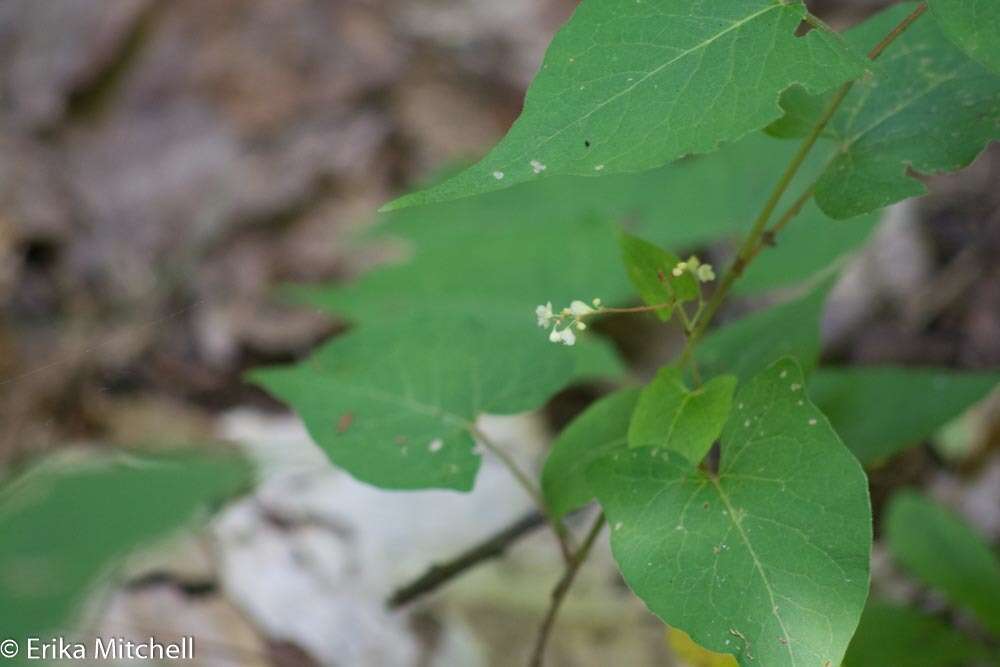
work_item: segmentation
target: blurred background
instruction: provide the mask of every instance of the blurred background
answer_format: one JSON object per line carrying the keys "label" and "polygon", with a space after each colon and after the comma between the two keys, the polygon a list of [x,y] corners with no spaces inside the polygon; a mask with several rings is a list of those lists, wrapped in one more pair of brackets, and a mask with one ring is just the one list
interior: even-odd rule
{"label": "blurred background", "polygon": [[[542,530],[441,593],[401,611],[387,611],[383,600],[398,585],[525,515],[529,505],[502,469],[487,462],[471,499],[459,509],[449,493],[392,494],[367,488],[330,467],[284,408],[240,378],[250,367],[297,360],[347,325],[284,302],[275,291],[284,283],[346,281],[384,260],[379,251],[352,242],[382,203],[444,166],[482,154],[511,124],[550,37],[576,6],[569,0],[0,0],[0,466],[10,467],[65,448],[94,451],[159,442],[233,441],[272,464],[255,494],[227,508],[208,530],[166,542],[130,562],[122,583],[95,602],[86,631],[140,637],[197,634],[200,664],[347,665],[522,665],[560,568],[559,556]],[[826,357],[835,361],[996,369],[1000,367],[1000,148],[994,145],[966,172],[931,179],[932,196],[893,208],[840,284],[826,317]],[[1000,406],[994,395],[922,447],[910,449],[872,473],[876,509],[889,489],[916,482],[965,516],[995,545],[1000,535]],[[553,665],[675,665],[662,625],[623,587],[606,552],[584,571],[561,619],[551,655]],[[589,398],[568,393],[543,414],[488,420],[488,428],[526,460],[538,459],[554,428]],[[835,26],[849,25],[888,3],[875,0],[815,0],[809,7]],[[876,555],[875,584],[902,601],[922,596]],[[611,329],[638,364],[663,357],[650,336]]]}

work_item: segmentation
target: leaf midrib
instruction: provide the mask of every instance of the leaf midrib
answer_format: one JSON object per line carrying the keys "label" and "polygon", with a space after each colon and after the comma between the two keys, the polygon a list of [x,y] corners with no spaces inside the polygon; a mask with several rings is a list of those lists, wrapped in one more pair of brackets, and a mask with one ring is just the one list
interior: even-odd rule
{"label": "leaf midrib", "polygon": [[444,423],[452,422],[464,428],[469,428],[473,425],[471,421],[463,416],[452,413],[442,407],[422,403],[411,398],[397,395],[370,387],[366,387],[350,384],[338,383],[340,390],[346,393],[353,393],[373,400],[379,401],[407,409],[414,413],[428,417],[438,419]]}
{"label": "leaf midrib", "polygon": [[777,621],[782,631],[784,638],[783,644],[788,652],[791,662],[795,665],[795,660],[788,631],[782,618],[777,611],[778,607],[773,588],[764,570],[761,562],[747,535],[742,526],[742,521],[738,521],[733,507],[728,496],[722,488],[717,478],[708,474],[709,479],[715,488],[721,500],[727,509],[727,515],[733,524],[752,559],[756,570],[761,578],[769,597],[771,612]]}

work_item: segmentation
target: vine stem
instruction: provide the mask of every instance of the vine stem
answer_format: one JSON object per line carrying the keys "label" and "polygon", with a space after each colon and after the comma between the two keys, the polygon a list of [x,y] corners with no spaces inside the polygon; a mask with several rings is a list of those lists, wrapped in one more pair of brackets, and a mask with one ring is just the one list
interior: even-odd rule
{"label": "vine stem", "polygon": [[552,592],[550,605],[539,631],[530,662],[530,667],[542,667],[545,650],[559,610],[580,568],[587,558],[595,541],[605,524],[605,516],[602,511],[596,518],[583,543],[566,567],[563,575]]}
{"label": "vine stem", "polygon": [[529,496],[542,514],[546,517],[557,539],[564,561],[569,565],[574,558],[568,531],[562,521],[553,517],[549,511],[542,494],[539,488],[506,450],[495,443],[480,429],[474,424],[470,424],[469,429],[475,439],[481,442],[483,446],[498,458],[501,462],[511,473],[519,484]]}
{"label": "vine stem", "polygon": [[[854,81],[849,81],[840,86],[828,104],[820,118],[804,139],[772,191],[753,224],[749,233],[737,252],[737,256],[713,294],[687,341],[682,356],[682,364],[689,362],[695,347],[724,301],[733,285],[765,244],[773,243],[775,234],[795,217],[814,192],[814,185],[810,187],[789,209],[779,222],[777,229],[767,230],[767,224],[809,154],[854,85]],[[868,59],[875,60],[927,10],[927,3],[921,3],[868,52]]]}

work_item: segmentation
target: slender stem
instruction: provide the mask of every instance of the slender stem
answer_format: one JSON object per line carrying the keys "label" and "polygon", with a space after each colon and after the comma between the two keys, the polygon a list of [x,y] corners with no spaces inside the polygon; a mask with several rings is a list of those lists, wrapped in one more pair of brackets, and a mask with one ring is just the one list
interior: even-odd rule
{"label": "slender stem", "polygon": [[569,539],[569,534],[562,521],[551,516],[541,492],[528,474],[523,470],[506,450],[495,443],[480,429],[472,423],[468,428],[473,436],[479,441],[505,465],[532,500],[537,507],[546,517],[549,522],[556,537],[565,562],[570,563],[572,559],[572,551]]}
{"label": "slender stem", "polygon": [[[734,284],[761,249],[767,231],[767,224],[795,176],[827,126],[853,87],[854,82],[850,81],[843,84],[834,94],[817,123],[804,139],[755,220],[748,235],[742,244],[733,263],[724,276],[706,307],[686,345],[682,357],[682,364],[691,358],[696,344],[704,334],[713,318]],[[868,57],[873,60],[879,57],[892,42],[896,39],[927,10],[926,3],[922,3],[906,17],[869,52]],[[797,214],[808,199],[800,197],[789,210],[791,215],[781,221],[781,229]],[[766,238],[773,243],[773,233]],[[810,187],[808,191],[810,196],[814,188]]]}
{"label": "slender stem", "polygon": [[681,321],[685,336],[689,335],[693,329],[692,320],[688,315],[683,305],[683,304],[678,303],[676,309],[677,312]]}
{"label": "slender stem", "polygon": [[778,219],[775,223],[766,230],[757,246],[751,254],[748,261],[752,261],[760,251],[766,247],[774,244],[778,235],[801,211],[804,206],[813,196],[815,192],[815,183],[813,183],[794,201]]}
{"label": "slender stem", "polygon": [[536,511],[528,514],[499,532],[448,561],[431,566],[423,575],[396,590],[387,601],[387,607],[397,608],[413,601],[433,591],[473,567],[485,561],[502,556],[510,545],[547,523],[546,517],[541,513]]}
{"label": "slender stem", "polygon": [[602,511],[594,522],[585,540],[566,568],[563,575],[552,592],[550,605],[539,632],[530,662],[530,667],[541,667],[547,643],[552,631],[559,610],[581,566],[586,560],[597,537],[600,533],[605,523],[605,516]]}
{"label": "slender stem", "polygon": [[666,303],[646,306],[641,306],[622,308],[602,307],[592,314],[619,313],[635,313],[650,312],[665,308],[672,308],[677,305],[675,301],[671,301]]}
{"label": "slender stem", "polygon": [[693,380],[696,388],[701,387],[702,383],[702,378],[699,366],[696,359],[691,355],[688,360],[692,375]]}
{"label": "slender stem", "polygon": [[867,57],[871,60],[876,60],[885,50],[892,43],[904,32],[927,10],[927,6],[926,2],[922,2],[874,47],[869,52]]}
{"label": "slender stem", "polygon": [[750,231],[740,248],[734,261],[723,277],[706,306],[685,348],[682,358],[685,362],[692,354],[695,346],[706,330],[735,282],[743,273],[757,251],[757,248],[765,234],[767,224],[783,196],[827,125],[851,89],[853,82],[847,82],[838,89],[819,121],[803,141],[771,193],[763,208],[754,221]]}

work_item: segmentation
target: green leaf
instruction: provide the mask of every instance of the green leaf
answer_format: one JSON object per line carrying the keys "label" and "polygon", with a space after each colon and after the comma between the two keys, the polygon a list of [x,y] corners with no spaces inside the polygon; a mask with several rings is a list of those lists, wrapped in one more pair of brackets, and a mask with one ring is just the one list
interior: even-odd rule
{"label": "green leaf", "polygon": [[[758,209],[796,147],[757,133],[712,155],[687,159],[655,171],[593,179],[564,177],[547,179],[507,190],[432,206],[407,209],[384,216],[374,235],[407,244],[410,257],[406,262],[373,270],[353,282],[319,286],[297,286],[287,291],[294,300],[347,319],[368,324],[406,318],[429,309],[440,313],[505,315],[511,323],[531,321],[534,306],[550,301],[564,306],[574,299],[602,298],[608,305],[625,305],[634,295],[615,244],[616,220],[627,221],[629,230],[661,246],[689,249],[705,243],[745,234],[751,211]],[[848,226],[835,225],[812,205],[788,227],[777,247],[761,254],[747,272],[744,292],[797,284],[849,249],[848,235],[857,234],[859,244],[868,226],[862,219]],[[802,175],[811,178],[819,165],[812,165]]]}
{"label": "green leaf", "polygon": [[[1000,137],[1000,77],[969,58],[949,41],[932,15],[924,15],[899,37],[873,65],[874,74],[855,85],[825,132],[837,145],[830,162],[817,184],[816,199],[825,214],[837,219],[849,218],[927,192],[924,184],[907,174],[907,168],[926,174],[953,171],[969,165],[990,142]],[[846,33],[847,40],[865,51],[876,44],[917,5],[901,2]],[[788,135],[812,126],[816,114],[825,104],[798,91],[784,95],[782,104],[791,116],[771,131]]]}
{"label": "green leaf", "polygon": [[[520,336],[517,327],[482,319],[417,316],[403,321],[373,326],[336,338],[297,366],[252,372],[251,378],[299,413],[313,439],[335,463],[363,482],[390,489],[446,488],[465,491],[471,489],[480,463],[469,429],[481,413],[511,414],[537,408],[555,393],[580,376],[613,375],[621,369],[608,357],[582,349],[553,345],[532,322],[521,326],[533,328],[533,336]],[[517,346],[509,344],[517,336]]]}
{"label": "green leaf", "polygon": [[818,94],[863,73],[864,62],[843,45],[838,36],[818,29],[801,38],[794,35],[806,12],[802,3],[767,0],[729,0],[708,5],[702,0],[672,0],[661,2],[636,2],[632,0],[585,0],[551,43],[540,70],[527,93],[522,114],[503,140],[479,163],[439,186],[404,197],[386,206],[386,210],[478,194],[553,175],[566,174],[592,176],[650,169],[692,153],[705,153],[767,125],[779,116],[778,95],[795,82]]}
{"label": "green leaf", "polygon": [[994,0],[929,0],[928,4],[946,34],[971,57],[989,67],[996,72],[1000,72],[1000,9],[1000,5]]}
{"label": "green leaf", "polygon": [[974,612],[984,625],[1000,637],[1000,562],[980,536],[963,520],[938,504],[912,491],[905,491],[897,494],[891,502],[886,519],[886,531],[889,547],[895,559],[907,570],[925,583],[947,595],[953,602]]}
{"label": "green leaf", "polygon": [[863,613],[860,624],[844,659],[843,667],[961,667],[969,665],[985,656],[985,648],[966,638],[952,628],[933,618],[908,608],[876,602],[870,602]]}
{"label": "green leaf", "polygon": [[[807,136],[813,129],[830,103],[832,94],[818,95],[812,95],[799,86],[793,86],[783,93],[780,102],[785,114],[766,128],[765,132],[772,136],[782,138],[799,138]],[[822,136],[815,152],[819,152],[819,147],[828,147]]]}
{"label": "green leaf", "polygon": [[885,458],[932,435],[942,426],[988,394],[1000,381],[999,373],[960,373],[939,369],[916,369],[885,367],[823,368],[817,370],[810,380],[810,396],[829,418],[847,445],[863,463],[868,464]]}
{"label": "green leaf", "polygon": [[723,432],[718,476],[695,468],[686,459],[668,450],[638,449],[608,456],[592,465],[587,476],[609,520],[613,553],[629,586],[664,622],[684,630],[699,644],[711,650],[735,654],[743,667],[839,665],[862,611],[867,594],[871,528],[871,514],[865,474],[819,410],[806,400],[801,369],[795,361],[783,358],[738,391],[735,406]]}
{"label": "green leaf", "polygon": [[695,465],[701,461],[719,435],[730,413],[732,397],[737,381],[736,376],[728,375],[714,377],[701,387],[691,391],[684,382],[682,372],[677,367],[669,366],[660,369],[653,381],[643,389],[628,430],[629,447],[660,447],[679,453]]}
{"label": "green leaf", "polygon": [[[653,244],[626,233],[620,233],[619,240],[623,261],[628,277],[644,302],[650,306],[668,303],[683,303],[697,298],[700,290],[695,278],[687,271],[678,277],[673,275],[672,271],[680,261],[677,256]],[[672,306],[655,310],[658,317],[664,321],[670,320],[673,310]]]}
{"label": "green leaf", "polygon": [[586,479],[586,469],[594,461],[614,451],[626,449],[626,435],[633,410],[639,397],[639,389],[623,389],[596,401],[564,428],[554,443],[544,466],[542,474],[542,491],[549,509],[553,516],[558,518],[585,505],[594,498]]}
{"label": "green leaf", "polygon": [[235,457],[192,455],[180,457],[103,459],[84,463],[50,460],[40,464],[7,485],[0,494],[0,625],[4,638],[23,640],[29,636],[49,637],[53,633],[72,630],[85,598],[103,573],[132,550],[184,525],[208,504],[225,500],[249,483],[251,476],[247,463]]}
{"label": "green leaf", "polygon": [[782,356],[794,356],[810,371],[816,364],[821,349],[820,324],[826,297],[833,283],[832,279],[825,279],[804,295],[791,301],[750,315],[713,331],[697,346],[696,357],[704,372],[711,375],[726,372],[735,374],[743,381],[753,376]]}

